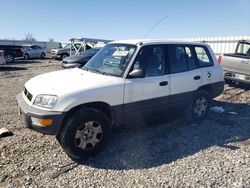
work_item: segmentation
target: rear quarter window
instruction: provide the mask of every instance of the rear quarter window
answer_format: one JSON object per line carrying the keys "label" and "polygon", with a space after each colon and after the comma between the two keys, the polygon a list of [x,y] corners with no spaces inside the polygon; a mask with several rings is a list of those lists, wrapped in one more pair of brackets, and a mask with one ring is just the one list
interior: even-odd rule
{"label": "rear quarter window", "polygon": [[199,67],[202,67],[213,66],[213,62],[211,57],[206,47],[201,46],[197,46],[193,49],[195,49],[195,54],[196,52]]}

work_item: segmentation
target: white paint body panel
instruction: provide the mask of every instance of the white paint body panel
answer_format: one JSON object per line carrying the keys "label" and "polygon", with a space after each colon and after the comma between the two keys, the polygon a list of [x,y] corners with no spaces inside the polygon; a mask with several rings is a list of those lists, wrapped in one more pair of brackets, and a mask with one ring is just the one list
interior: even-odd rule
{"label": "white paint body panel", "polygon": [[26,83],[25,86],[29,92],[33,94],[32,104],[34,101],[36,96],[40,94],[45,94],[54,95],[58,96],[58,100],[56,106],[50,110],[55,111],[67,111],[77,105],[95,101],[101,102],[105,102],[113,106],[123,103],[123,97],[124,79],[116,77],[108,76],[90,72],[76,68],[74,69],[64,70],[43,74],[33,78]]}
{"label": "white paint body panel", "polygon": [[[142,78],[134,79],[127,79],[125,82],[125,86],[124,103],[130,103],[145,100],[161,97],[170,95],[170,86],[169,88],[170,82],[170,76],[168,75],[164,75],[162,76],[158,76]],[[159,83],[163,81],[167,81],[169,85],[164,86],[160,86]]]}
{"label": "white paint body panel", "polygon": [[[118,77],[109,76],[82,70],[77,68],[73,69],[58,71],[45,74],[35,77],[28,81],[25,86],[29,92],[33,95],[33,100],[27,104],[32,105],[36,97],[41,94],[56,95],[58,99],[57,103],[53,109],[47,109],[35,106],[34,107],[46,110],[47,111],[57,111],[66,112],[76,106],[87,103],[94,102],[104,102],[112,106],[135,102],[150,99],[176,94],[194,91],[200,86],[216,82],[224,81],[222,70],[215,57],[211,49],[208,45],[202,44],[208,48],[215,64],[211,67],[202,68],[182,73],[172,74],[160,76],[148,77],[139,79],[125,79],[135,58],[141,47],[145,45],[162,44],[178,44],[178,42],[146,41],[142,46],[138,44],[144,41],[132,41],[120,41],[115,43],[120,43],[133,44],[138,46],[137,50],[130,62],[122,78]],[[163,86],[158,86],[161,81],[167,81],[169,85]],[[193,78],[198,75],[202,76],[200,80],[194,80]],[[208,71],[212,73],[211,77],[207,77]],[[186,43],[189,44],[196,44],[201,45],[200,43]]]}

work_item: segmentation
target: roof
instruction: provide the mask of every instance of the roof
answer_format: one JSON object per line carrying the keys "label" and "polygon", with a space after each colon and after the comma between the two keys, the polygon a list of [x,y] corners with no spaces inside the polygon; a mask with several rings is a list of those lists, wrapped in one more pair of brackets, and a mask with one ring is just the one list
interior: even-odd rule
{"label": "roof", "polygon": [[180,41],[168,40],[162,39],[164,40],[158,39],[135,39],[131,40],[121,40],[109,42],[112,44],[113,43],[123,43],[128,44],[137,45],[141,43],[146,44],[186,44],[201,45],[201,44],[205,45],[205,44],[200,42],[196,42]]}
{"label": "roof", "polygon": [[240,40],[240,42],[243,42],[250,43],[250,40]]}

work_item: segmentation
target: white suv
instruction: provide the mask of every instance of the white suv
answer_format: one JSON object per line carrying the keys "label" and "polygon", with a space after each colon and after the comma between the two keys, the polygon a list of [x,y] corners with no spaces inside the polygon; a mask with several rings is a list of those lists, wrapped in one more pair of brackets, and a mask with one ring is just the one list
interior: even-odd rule
{"label": "white suv", "polygon": [[131,41],[119,41],[111,42],[103,48],[81,69],[78,68],[48,73],[33,78],[25,84],[24,91],[17,96],[18,105],[27,127],[43,133],[56,135],[59,142],[70,157],[74,159],[80,159],[90,156],[100,150],[110,136],[112,127],[147,117],[155,112],[160,113],[166,113],[166,109],[183,109],[185,116],[188,121],[198,123],[203,120],[208,111],[210,100],[223,92],[224,85],[224,81],[222,69],[218,63],[211,49],[208,45],[201,43],[195,43],[173,42],[158,40],[135,40]]}

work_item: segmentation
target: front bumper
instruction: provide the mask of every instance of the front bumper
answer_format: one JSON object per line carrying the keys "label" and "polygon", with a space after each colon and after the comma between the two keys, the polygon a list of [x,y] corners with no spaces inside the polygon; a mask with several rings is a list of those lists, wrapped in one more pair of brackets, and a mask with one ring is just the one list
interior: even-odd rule
{"label": "front bumper", "polygon": [[[65,113],[63,112],[54,112],[41,110],[28,105],[24,100],[21,92],[20,94],[18,94],[16,99],[17,99],[18,106],[20,113],[21,117],[23,120],[26,127],[30,129],[34,130],[41,133],[52,135],[58,135],[60,128],[63,122],[64,116],[65,118]],[[36,125],[32,122],[32,118],[43,119],[52,119],[53,121],[52,125],[48,126],[40,126]]]}
{"label": "front bumper", "polygon": [[51,57],[54,59],[60,59],[60,54],[52,53],[51,52]]}

